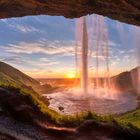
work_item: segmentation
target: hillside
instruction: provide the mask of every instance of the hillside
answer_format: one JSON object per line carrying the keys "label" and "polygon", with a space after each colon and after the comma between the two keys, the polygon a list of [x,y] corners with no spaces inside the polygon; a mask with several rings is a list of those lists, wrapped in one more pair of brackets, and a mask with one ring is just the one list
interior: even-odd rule
{"label": "hillside", "polygon": [[0,73],[0,85],[3,84],[9,84],[9,83],[13,85],[17,84],[16,83],[16,81],[10,77],[5,74],[1,72]]}
{"label": "hillside", "polygon": [[21,87],[32,89],[37,92],[43,94],[41,93],[45,93],[51,90],[55,89],[56,88],[52,88],[49,84],[41,85],[40,86],[40,82],[36,80],[25,74],[19,70],[5,63],[0,61],[0,85],[2,84],[3,86],[3,84],[7,85],[11,84],[9,85],[13,85],[17,87]]}
{"label": "hillside", "polygon": [[127,113],[117,118],[119,121],[125,122],[129,123],[138,128],[140,128],[140,109],[137,109],[137,110],[130,112]]}
{"label": "hillside", "polygon": [[114,86],[121,90],[122,91],[131,91],[136,93],[139,94],[139,90],[138,87],[140,80],[139,82],[138,76],[139,78],[139,73],[140,67],[137,67],[129,71],[123,72],[111,78],[112,83],[114,83]]}
{"label": "hillside", "polygon": [[39,85],[39,82],[32,78],[22,72],[11,66],[3,62],[0,62],[0,82],[8,82],[17,83],[19,86],[19,84],[21,85],[32,86]]}

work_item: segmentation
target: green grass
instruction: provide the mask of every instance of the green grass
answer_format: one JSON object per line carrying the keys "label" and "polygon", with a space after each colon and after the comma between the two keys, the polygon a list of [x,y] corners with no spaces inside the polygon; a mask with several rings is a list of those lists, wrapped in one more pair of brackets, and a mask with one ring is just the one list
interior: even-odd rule
{"label": "green grass", "polygon": [[135,129],[139,129],[140,131],[140,95],[138,95],[137,100],[138,104],[138,108],[136,110],[129,112],[126,113],[118,117],[116,117],[116,120],[121,124],[124,126],[129,127],[131,127]]}
{"label": "green grass", "polygon": [[27,95],[29,96],[33,104],[34,105],[39,109],[42,114],[43,115],[45,116],[47,121],[52,123],[54,124],[67,126],[71,127],[69,126],[77,126],[86,120],[90,119],[103,120],[103,118],[102,118],[95,113],[91,112],[88,112],[75,115],[62,115],[57,112],[53,110],[48,108],[47,104],[43,101],[41,96],[37,93],[32,90],[26,89],[24,89],[14,84],[15,85],[11,84],[11,85],[4,83],[5,84],[0,84],[0,87],[3,87],[8,89],[9,90],[20,94]]}
{"label": "green grass", "polygon": [[80,124],[86,120],[92,119],[95,120],[103,122],[107,122],[112,123],[116,125],[120,126],[124,128],[128,128],[138,130],[140,130],[140,109],[137,110],[133,112],[127,113],[119,117],[114,117],[110,115],[102,116],[95,114],[97,113],[91,112],[85,112],[80,114],[72,115],[62,115],[57,112],[53,110],[48,108],[47,104],[43,101],[40,95],[32,90],[24,89],[16,85],[2,84],[0,82],[0,87],[8,88],[9,90],[17,92],[24,95],[28,95],[30,98],[33,104],[39,109],[43,116],[45,116],[46,120],[47,121],[54,124],[61,126],[74,127],[79,126]]}
{"label": "green grass", "polygon": [[14,86],[18,85],[17,84],[16,81],[13,80],[13,79],[1,72],[0,73],[0,85],[9,85],[9,83]]}
{"label": "green grass", "polygon": [[140,129],[140,109],[138,109],[132,112],[127,113],[121,116],[116,118],[116,120],[122,123],[123,124],[127,124],[129,127],[129,124],[131,128],[131,126],[139,129]]}

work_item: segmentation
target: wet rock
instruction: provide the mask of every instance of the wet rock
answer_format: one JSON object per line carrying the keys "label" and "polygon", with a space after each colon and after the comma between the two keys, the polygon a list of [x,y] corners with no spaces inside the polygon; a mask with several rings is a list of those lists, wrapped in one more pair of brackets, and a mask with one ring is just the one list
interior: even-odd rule
{"label": "wet rock", "polygon": [[63,111],[65,109],[61,106],[60,106],[57,108],[61,111]]}

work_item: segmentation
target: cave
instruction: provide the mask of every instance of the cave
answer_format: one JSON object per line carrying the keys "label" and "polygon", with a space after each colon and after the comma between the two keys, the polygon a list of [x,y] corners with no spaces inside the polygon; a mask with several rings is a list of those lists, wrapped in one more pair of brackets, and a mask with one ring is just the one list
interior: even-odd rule
{"label": "cave", "polygon": [[59,16],[63,16],[67,18],[75,18],[90,14],[94,14],[93,13],[109,17],[110,18],[121,21],[127,23],[139,26],[140,24],[140,2],[136,0],[105,0],[107,1],[99,0],[25,0],[27,1],[21,0],[13,0],[15,1],[7,0],[1,0],[0,3],[0,18],[6,18],[19,17],[33,15],[50,15],[54,16],[55,15]]}
{"label": "cave", "polygon": [[[98,78],[94,77],[96,82],[90,84],[95,83],[95,93],[99,81],[101,87],[103,87],[105,82],[109,89],[108,80],[118,85],[118,91],[110,91],[115,94],[120,90],[124,92],[133,92],[129,96],[129,100],[123,100],[126,95],[118,96],[122,98],[122,105],[120,102],[119,98],[115,97],[99,99],[98,97],[90,96],[87,98],[83,93],[89,94],[88,88],[88,75],[85,73],[88,71],[86,62],[82,65],[86,65],[81,69],[87,69],[83,75],[87,75],[84,80],[86,84],[83,85],[83,92],[79,97],[74,93],[80,93],[78,88],[73,92],[72,86],[75,78],[77,81],[82,77],[74,78],[76,77],[74,73],[70,71],[67,75],[60,80],[56,78],[59,84],[63,87],[65,82],[71,90],[66,89],[66,97],[63,92],[63,88],[59,91],[57,85],[56,87],[51,83],[55,83],[55,77],[52,81],[47,77],[47,82],[42,78],[33,78],[14,67],[9,64],[11,60],[11,64],[14,59],[18,62],[23,54],[26,59],[29,55],[33,58],[35,63],[30,65],[35,65],[39,57],[45,58],[47,54],[50,55],[56,55],[55,51],[61,44],[59,45],[58,41],[61,37],[61,32],[65,32],[64,36],[70,33],[67,29],[72,30],[75,25],[75,21],[83,18],[82,26],[77,29],[81,31],[83,26],[83,43],[86,47],[80,47],[86,49],[83,51],[87,56],[86,48],[89,40],[86,36],[89,32],[88,26],[83,24],[87,23],[85,16],[89,15],[98,21],[96,24],[101,24],[97,28],[97,33],[99,30],[102,34],[97,34],[97,36],[105,37],[107,41],[109,41],[107,32],[102,30],[106,25],[102,22],[107,16],[107,21],[114,22],[113,20],[117,20],[117,24],[121,24],[134,27],[135,31],[139,28],[140,24],[140,2],[137,0],[25,0],[0,0],[0,19],[4,24],[0,24],[1,28],[8,34],[1,31],[1,41],[4,41],[0,45],[1,49],[0,58],[0,127],[4,126],[4,132],[0,130],[0,139],[5,138],[10,140],[15,139],[24,139],[28,138],[40,140],[48,139],[55,140],[91,140],[94,138],[98,140],[106,139],[109,140],[113,139],[117,140],[120,139],[125,140],[134,139],[136,140],[140,138],[140,124],[139,126],[140,118],[140,91],[139,86],[140,78],[138,78],[138,74],[140,74],[140,67],[134,68],[129,71],[122,71],[118,74],[111,77],[108,73],[106,78]],[[55,35],[55,39],[50,41],[50,47],[52,42],[57,44],[52,50],[48,47],[51,50],[39,49],[47,46],[48,37],[47,34],[42,33],[47,39],[37,40],[34,36],[40,33],[40,27],[44,24],[43,20],[47,21],[51,17],[59,17],[61,19],[72,20],[72,27],[69,23],[65,28],[67,30],[56,30],[51,36]],[[15,34],[20,31],[24,35],[22,39],[18,39],[19,43],[13,41],[12,43],[7,42],[7,47],[4,43],[10,38],[12,41],[12,36],[15,40],[21,35],[13,36],[15,35],[10,33],[17,28]],[[83,108],[81,109],[82,104],[86,108],[91,108],[91,101],[96,101],[97,110],[87,110],[87,112],[82,114]],[[20,25],[24,19],[25,24],[29,17],[32,21],[29,28],[15,24],[18,19]],[[7,51],[9,48],[9,54],[13,51],[13,57],[7,57],[8,59],[1,59],[5,54],[1,52]],[[109,48],[105,47],[108,51],[103,59],[106,59],[105,63],[107,70],[109,67],[109,61],[108,56]],[[35,16],[43,19],[41,24],[35,23],[39,26],[33,26]],[[126,52],[121,47],[127,42],[124,37],[126,32],[119,37],[125,40],[120,47],[120,53]],[[63,41],[62,42],[69,52],[74,54],[74,41],[79,41],[72,39],[73,50],[69,49]],[[108,116],[103,116],[98,111],[98,102],[102,104],[103,108],[99,110],[106,113],[103,113]],[[66,103],[69,103],[69,101],[74,102],[78,101],[77,103],[70,106],[62,106]],[[105,88],[102,88],[101,92],[97,90],[98,96],[102,97],[104,92]],[[131,34],[130,38],[134,37],[137,41],[140,34],[134,36],[129,31],[128,35]],[[108,106],[104,103],[108,103],[113,113],[109,115]],[[114,108],[119,102],[122,113],[118,111],[118,107]],[[81,115],[72,108],[76,108],[80,104],[79,108]],[[42,62],[51,64],[47,59],[40,59]],[[25,61],[21,61],[20,65],[24,65],[30,58]],[[66,52],[61,49],[58,52],[59,55]],[[41,57],[36,55],[37,51],[43,54]],[[42,44],[36,49],[37,41]],[[25,33],[33,32],[33,35],[29,36]],[[132,103],[132,108],[126,110],[126,106],[131,106]],[[35,39],[29,42],[28,38],[31,37]],[[9,28],[5,29],[3,25],[8,26],[9,22]],[[83,61],[88,58],[84,56],[81,61]],[[46,31],[46,25],[41,30]],[[52,20],[50,24],[57,21],[59,20]],[[47,73],[52,73],[52,71],[48,69]],[[105,53],[103,48],[100,53]],[[2,61],[9,61],[9,63],[1,62]],[[124,110],[121,108],[125,103]],[[54,63],[52,60],[52,64],[59,64],[60,63]],[[7,126],[7,122],[9,122],[10,126]],[[11,23],[12,19],[16,22]],[[55,110],[55,105],[54,100],[57,106]],[[66,26],[60,23],[60,26]],[[9,31],[10,27],[14,29]],[[24,42],[27,38],[27,44]],[[12,47],[17,50],[11,50]],[[133,47],[130,51],[133,53]],[[101,56],[98,54],[97,59]],[[108,46],[108,42],[104,46]],[[22,50],[25,46],[26,50]],[[117,49],[113,52],[117,53]],[[46,67],[46,65],[42,65],[42,67]],[[5,131],[5,127],[9,131]],[[120,61],[123,61],[120,56]],[[7,49],[3,50],[5,46]],[[49,68],[52,65],[48,65]],[[110,90],[106,90],[105,93]],[[127,38],[130,42],[132,41]],[[106,105],[107,109],[104,108]],[[72,109],[74,113],[71,112]]]}

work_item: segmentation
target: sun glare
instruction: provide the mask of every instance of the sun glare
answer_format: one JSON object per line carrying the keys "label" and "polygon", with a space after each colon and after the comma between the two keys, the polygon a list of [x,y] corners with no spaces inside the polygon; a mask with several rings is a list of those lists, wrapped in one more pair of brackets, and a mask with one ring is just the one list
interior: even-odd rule
{"label": "sun glare", "polygon": [[69,73],[68,75],[67,73],[67,78],[75,78],[75,74],[73,73]]}

